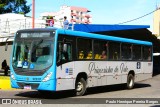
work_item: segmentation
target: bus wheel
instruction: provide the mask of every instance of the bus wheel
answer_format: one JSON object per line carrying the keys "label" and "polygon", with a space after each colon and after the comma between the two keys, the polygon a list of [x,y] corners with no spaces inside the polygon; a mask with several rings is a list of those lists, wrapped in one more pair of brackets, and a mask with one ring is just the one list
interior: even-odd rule
{"label": "bus wheel", "polygon": [[129,74],[127,78],[127,87],[128,89],[132,89],[134,86],[134,76],[131,74]]}
{"label": "bus wheel", "polygon": [[43,90],[39,90],[37,91],[41,94],[46,94],[48,92]]}
{"label": "bus wheel", "polygon": [[86,90],[86,80],[85,82],[84,78],[81,78],[77,80],[76,83],[76,89],[75,87],[76,94],[77,96],[81,96],[85,94]]}

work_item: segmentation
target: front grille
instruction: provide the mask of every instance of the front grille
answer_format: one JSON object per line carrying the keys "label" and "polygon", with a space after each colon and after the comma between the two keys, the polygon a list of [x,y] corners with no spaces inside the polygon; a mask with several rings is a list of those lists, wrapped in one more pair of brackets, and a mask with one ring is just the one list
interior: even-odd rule
{"label": "front grille", "polygon": [[27,71],[17,70],[19,71],[15,70],[15,73],[19,75],[28,76],[42,76],[44,73],[44,71]]}
{"label": "front grille", "polygon": [[38,83],[28,83],[30,84],[26,83],[17,82],[18,86],[23,89],[25,85],[26,86],[31,86],[31,89],[37,89],[39,85]]}
{"label": "front grille", "polygon": [[15,73],[19,75],[28,76],[42,76],[44,74],[47,69],[48,71],[48,68],[40,71],[36,70],[38,71],[34,70],[28,70],[20,69],[16,68],[18,69],[15,68]]}

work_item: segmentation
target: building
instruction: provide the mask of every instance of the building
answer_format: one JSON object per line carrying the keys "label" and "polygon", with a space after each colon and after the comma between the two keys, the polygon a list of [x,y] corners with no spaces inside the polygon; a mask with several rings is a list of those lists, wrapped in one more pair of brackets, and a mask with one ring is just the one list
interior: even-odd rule
{"label": "building", "polygon": [[64,6],[61,6],[59,11],[57,12],[45,12],[40,15],[41,18],[46,20],[46,22],[47,24],[49,19],[50,21],[50,18],[54,18],[55,22],[55,27],[62,27],[63,23],[62,24],[64,16],[66,16],[69,22],[69,23],[74,24],[91,24],[92,22],[92,18],[90,14],[87,13],[91,12],[86,8],[73,6],[68,6],[62,5]]}
{"label": "building", "polygon": [[[24,15],[20,14],[10,13],[6,13],[8,14],[0,14],[0,57],[1,55],[0,60],[0,64],[5,58],[7,61],[9,66],[10,64],[10,56],[12,48],[12,44],[14,39],[14,35],[17,30],[23,29],[27,29],[32,28],[32,18],[30,17],[25,17]],[[44,20],[36,19],[35,20],[35,28],[44,28],[45,26],[45,22]]]}
{"label": "building", "polygon": [[[9,36],[13,36],[16,31],[20,29],[27,29],[32,28],[32,18],[30,17],[25,17],[24,15],[20,14],[10,13],[6,13],[8,14],[0,14],[0,42],[3,42],[1,38],[4,37]],[[35,19],[35,28],[44,28],[45,26],[45,21],[40,19]]]}
{"label": "building", "polygon": [[153,35],[154,33],[157,37],[158,38],[160,39],[160,8],[156,8],[158,9],[154,12],[153,21]]}

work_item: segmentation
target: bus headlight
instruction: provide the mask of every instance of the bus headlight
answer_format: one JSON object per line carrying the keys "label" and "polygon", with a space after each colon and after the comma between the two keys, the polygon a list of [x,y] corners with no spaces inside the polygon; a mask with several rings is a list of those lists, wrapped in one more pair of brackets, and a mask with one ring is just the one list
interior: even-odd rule
{"label": "bus headlight", "polygon": [[14,81],[15,79],[15,78],[14,74],[11,73],[11,77]]}
{"label": "bus headlight", "polygon": [[48,81],[51,77],[52,76],[52,72],[51,72],[49,73],[48,73],[46,77],[42,80],[44,82]]}

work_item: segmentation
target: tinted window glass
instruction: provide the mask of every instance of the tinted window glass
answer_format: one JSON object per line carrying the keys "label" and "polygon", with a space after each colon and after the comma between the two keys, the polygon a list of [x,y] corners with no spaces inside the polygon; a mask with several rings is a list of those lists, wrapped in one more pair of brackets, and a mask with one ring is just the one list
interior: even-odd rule
{"label": "tinted window glass", "polygon": [[132,59],[131,55],[131,51],[132,47],[131,44],[122,44],[121,47],[121,56],[122,60],[131,60]]}
{"label": "tinted window glass", "polygon": [[143,60],[147,61],[151,61],[151,55],[152,51],[151,47],[144,46],[143,49]]}
{"label": "tinted window glass", "polygon": [[109,42],[108,44],[109,52],[109,59],[112,60],[119,60],[120,58],[120,43],[113,42]]}
{"label": "tinted window glass", "polygon": [[141,56],[141,46],[139,45],[133,45],[132,48],[132,56],[133,60],[141,60],[142,59]]}
{"label": "tinted window glass", "polygon": [[92,59],[93,58],[92,51],[92,41],[93,40],[89,39],[78,38],[77,42],[78,50],[78,59]]}
{"label": "tinted window glass", "polygon": [[107,60],[107,49],[108,45],[106,41],[96,40],[94,42],[94,59],[105,60]]}

